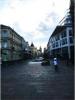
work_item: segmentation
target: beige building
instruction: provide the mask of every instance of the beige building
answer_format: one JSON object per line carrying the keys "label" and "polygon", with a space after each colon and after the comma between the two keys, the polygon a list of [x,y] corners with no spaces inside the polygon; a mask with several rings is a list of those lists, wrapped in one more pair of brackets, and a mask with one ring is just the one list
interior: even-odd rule
{"label": "beige building", "polygon": [[1,49],[0,47],[1,53],[1,57],[2,61],[11,61],[18,60],[22,59],[22,51],[24,47],[23,46],[24,41],[25,42],[23,38],[14,31],[11,27],[3,25],[0,25],[0,32],[1,30],[0,35],[0,41]]}

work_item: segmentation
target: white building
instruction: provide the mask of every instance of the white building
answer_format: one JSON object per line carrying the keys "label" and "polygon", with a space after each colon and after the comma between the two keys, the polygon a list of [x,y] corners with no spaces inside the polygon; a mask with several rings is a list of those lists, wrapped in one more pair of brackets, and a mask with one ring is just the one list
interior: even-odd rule
{"label": "white building", "polygon": [[57,26],[53,33],[52,34],[48,42],[47,47],[48,51],[51,57],[52,56],[56,56],[56,55],[60,56],[64,58],[66,58],[66,57],[70,59],[73,59],[74,51],[74,44],[73,39],[74,41],[73,36],[74,35],[72,31],[72,27],[67,25],[68,26]]}
{"label": "white building", "polygon": [[57,56],[58,54],[58,56],[63,58],[66,59],[72,59],[70,60],[74,61],[74,36],[72,24],[72,18],[69,12],[68,12],[64,18],[60,21],[58,26],[57,26],[52,34],[49,39],[47,46],[47,50],[50,56]]}

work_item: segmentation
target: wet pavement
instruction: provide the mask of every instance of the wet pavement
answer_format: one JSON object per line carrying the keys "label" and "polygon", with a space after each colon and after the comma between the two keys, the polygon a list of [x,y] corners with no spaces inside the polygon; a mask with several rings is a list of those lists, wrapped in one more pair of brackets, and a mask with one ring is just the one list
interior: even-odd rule
{"label": "wet pavement", "polygon": [[23,62],[13,63],[10,65],[5,65],[0,67],[2,67],[1,72],[2,72],[1,75],[1,94],[2,94],[1,98],[3,98],[0,100],[74,100],[73,96],[74,92],[74,75],[73,68],[70,66],[65,66],[65,64],[61,64],[60,62],[59,66],[59,70],[57,72],[55,71],[53,66],[52,64],[49,66],[41,66],[41,62],[36,62],[28,61],[27,64],[24,60]]}

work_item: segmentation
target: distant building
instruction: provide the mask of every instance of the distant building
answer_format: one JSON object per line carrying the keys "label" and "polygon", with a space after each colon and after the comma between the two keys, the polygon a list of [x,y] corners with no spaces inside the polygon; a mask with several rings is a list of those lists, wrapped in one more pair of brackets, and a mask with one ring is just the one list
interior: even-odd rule
{"label": "distant building", "polygon": [[30,50],[32,57],[41,57],[42,55],[42,48],[41,47],[38,49],[35,47],[33,43],[31,43]]}
{"label": "distant building", "polygon": [[37,55],[37,48],[33,45],[35,44],[31,43],[30,50],[32,57],[36,57]]}
{"label": "distant building", "polygon": [[4,25],[0,25],[0,32],[1,30],[0,35],[0,39],[1,49],[0,47],[1,53],[1,57],[2,61],[10,61],[19,60],[23,59],[23,50],[24,52],[26,45],[25,47],[26,43],[25,40],[22,38],[24,37],[22,37],[14,31],[11,27]]}
{"label": "distant building", "polygon": [[38,57],[42,56],[42,48],[40,47],[37,51],[37,55]]}

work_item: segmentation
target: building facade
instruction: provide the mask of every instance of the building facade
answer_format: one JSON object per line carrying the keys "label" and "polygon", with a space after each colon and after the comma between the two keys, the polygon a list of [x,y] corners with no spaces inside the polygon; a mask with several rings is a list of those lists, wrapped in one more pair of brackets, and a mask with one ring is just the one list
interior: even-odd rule
{"label": "building facade", "polygon": [[35,44],[31,43],[30,50],[32,57],[33,58],[35,58],[37,55],[37,48],[33,45]]}
{"label": "building facade", "polygon": [[48,42],[47,47],[48,51],[51,57],[52,56],[59,56],[64,58],[73,59],[74,57],[74,44],[73,31],[71,26],[57,26],[53,33],[52,34]]}
{"label": "building facade", "polygon": [[0,32],[1,30],[0,35],[0,39],[1,49],[0,47],[1,53],[1,60],[4,61],[8,61],[21,60],[23,57],[23,51],[25,48],[25,40],[22,38],[24,37],[22,37],[14,31],[11,27],[4,25],[0,25]]}
{"label": "building facade", "polygon": [[74,33],[72,25],[72,18],[70,14],[68,13],[65,18],[61,21],[59,22],[61,22],[60,25],[57,26],[50,37],[47,45],[47,52],[48,52],[50,56],[57,56],[61,57],[65,59],[69,59],[73,61],[74,61]]}

